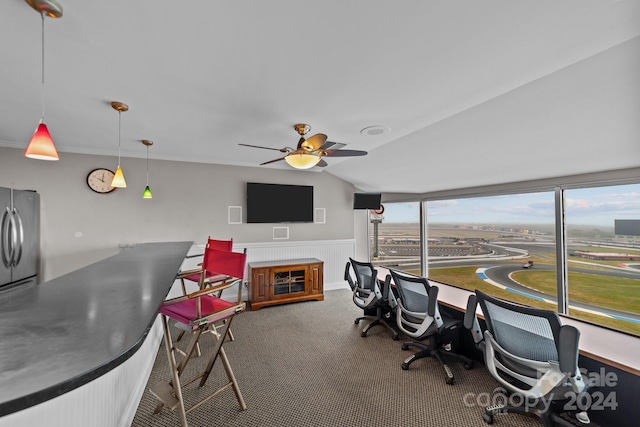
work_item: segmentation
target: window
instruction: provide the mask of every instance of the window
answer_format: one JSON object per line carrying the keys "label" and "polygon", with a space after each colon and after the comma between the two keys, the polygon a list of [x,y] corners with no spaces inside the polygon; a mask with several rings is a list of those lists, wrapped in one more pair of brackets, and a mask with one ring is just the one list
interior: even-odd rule
{"label": "window", "polygon": [[640,334],[640,184],[635,184],[564,190],[566,232],[567,238],[568,291],[569,314],[574,317],[619,329]]}
{"label": "window", "polygon": [[385,203],[383,215],[370,214],[370,250],[372,263],[420,275],[421,271],[420,217],[420,202],[411,202],[407,203]]}
{"label": "window", "polygon": [[[376,264],[419,274],[424,261],[429,279],[470,290],[478,289],[501,298],[524,304],[558,311],[558,288],[567,299],[568,315],[597,324],[640,335],[640,183],[582,187],[574,185],[560,186],[555,190],[496,195],[485,195],[404,203],[387,203],[381,221],[370,223],[372,261]],[[564,224],[555,225],[561,209],[556,204],[556,192],[564,202]],[[422,260],[421,227],[425,227],[427,260]],[[566,263],[566,284],[562,274],[558,274],[558,258]],[[566,251],[556,245],[559,236],[565,236]],[[425,215],[420,214],[420,203],[424,203]],[[421,215],[426,219],[426,224],[420,224]]]}
{"label": "window", "polygon": [[433,201],[427,202],[428,272],[429,279],[472,290],[478,289],[501,298],[520,303],[552,309],[557,309],[556,294],[555,229],[554,192],[540,192],[509,195],[478,197]]}

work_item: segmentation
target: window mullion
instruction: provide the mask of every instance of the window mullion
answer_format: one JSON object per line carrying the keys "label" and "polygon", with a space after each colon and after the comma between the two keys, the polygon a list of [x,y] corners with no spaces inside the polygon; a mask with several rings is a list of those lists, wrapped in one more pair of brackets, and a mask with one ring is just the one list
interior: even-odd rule
{"label": "window mullion", "polygon": [[555,188],[555,222],[556,244],[556,263],[557,285],[557,299],[558,313],[568,314],[568,278],[567,274],[568,270],[567,263],[565,213],[564,194],[564,190],[559,186]]}

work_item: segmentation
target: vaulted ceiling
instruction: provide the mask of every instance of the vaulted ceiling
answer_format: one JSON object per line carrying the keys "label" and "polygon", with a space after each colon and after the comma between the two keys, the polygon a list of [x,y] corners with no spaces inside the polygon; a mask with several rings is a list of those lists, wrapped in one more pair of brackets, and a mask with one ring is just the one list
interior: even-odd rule
{"label": "vaulted ceiling", "polygon": [[[62,157],[65,152],[118,156],[118,113],[110,107],[111,100],[129,104],[129,111],[122,114],[122,156],[145,157],[142,138],[155,141],[149,157],[157,159],[289,169],[285,162],[257,165],[280,156],[280,152],[242,147],[240,143],[279,148],[295,146],[299,138],[292,125],[303,122],[347,148],[370,152],[364,157],[326,159],[329,166],[299,173],[332,173],[366,191],[423,192],[640,166],[640,2],[636,0],[575,0],[395,1],[373,0],[311,1],[113,0],[106,2],[59,0],[65,12],[61,19],[45,18],[45,119]],[[4,0],[0,17],[0,146],[24,148],[41,117],[41,17],[22,0]],[[368,136],[362,129],[379,125],[385,132]]]}

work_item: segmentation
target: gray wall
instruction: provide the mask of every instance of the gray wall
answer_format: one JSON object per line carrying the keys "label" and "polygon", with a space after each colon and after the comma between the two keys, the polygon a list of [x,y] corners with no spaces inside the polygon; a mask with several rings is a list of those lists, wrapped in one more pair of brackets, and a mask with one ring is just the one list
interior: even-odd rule
{"label": "gray wall", "polygon": [[268,242],[273,240],[273,224],[228,224],[228,206],[240,206],[245,207],[245,183],[249,181],[286,184],[314,185],[314,207],[326,209],[326,224],[288,224],[290,241],[354,239],[357,222],[352,207],[352,193],[357,190],[350,184],[327,173],[240,167],[154,160],[149,161],[149,181],[154,199],[141,199],[146,182],[145,159],[123,158],[121,163],[128,187],[103,196],[92,191],[86,185],[86,176],[92,170],[99,167],[115,170],[118,158],[68,153],[60,153],[60,160],[56,162],[41,161],[24,158],[22,149],[0,148],[0,187],[35,190],[41,195],[41,281],[48,280],[117,253],[121,245],[143,242],[188,240],[203,244],[209,235],[219,238],[232,238],[239,243]]}

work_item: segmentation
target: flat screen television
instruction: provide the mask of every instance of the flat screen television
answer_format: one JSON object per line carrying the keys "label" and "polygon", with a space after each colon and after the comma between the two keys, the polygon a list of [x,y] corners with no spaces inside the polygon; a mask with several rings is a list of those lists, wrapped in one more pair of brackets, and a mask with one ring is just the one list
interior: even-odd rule
{"label": "flat screen television", "polygon": [[378,209],[381,204],[381,193],[354,193],[354,198],[353,209]]}
{"label": "flat screen television", "polygon": [[246,204],[247,223],[311,223],[314,219],[314,209],[313,186],[258,183],[248,182],[246,188]]}

